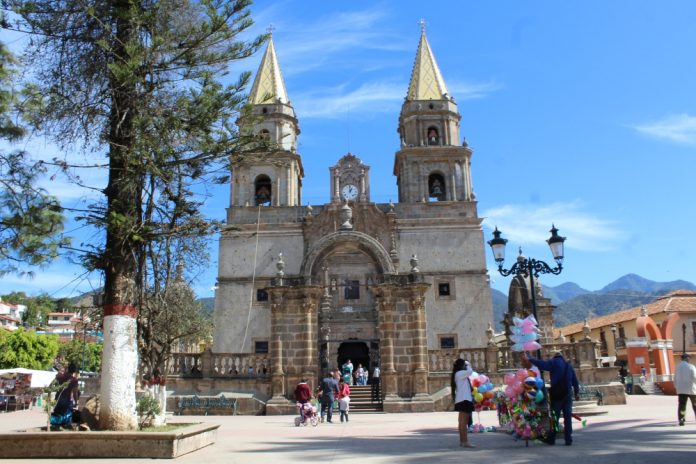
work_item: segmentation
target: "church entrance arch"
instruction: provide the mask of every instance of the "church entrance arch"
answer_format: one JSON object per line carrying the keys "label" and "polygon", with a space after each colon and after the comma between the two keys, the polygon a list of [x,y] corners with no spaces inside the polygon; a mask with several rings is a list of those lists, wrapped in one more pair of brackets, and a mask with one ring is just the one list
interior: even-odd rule
{"label": "church entrance arch", "polygon": [[338,350],[337,364],[340,368],[349,358],[354,366],[355,371],[360,363],[365,369],[369,369],[370,357],[370,351],[367,343],[360,341],[347,341],[340,344]]}

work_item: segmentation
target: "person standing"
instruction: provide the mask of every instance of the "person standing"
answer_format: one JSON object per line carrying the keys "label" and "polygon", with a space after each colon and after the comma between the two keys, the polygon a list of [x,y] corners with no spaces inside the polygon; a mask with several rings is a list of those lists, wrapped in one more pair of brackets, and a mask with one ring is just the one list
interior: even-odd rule
{"label": "person standing", "polygon": [[59,387],[56,396],[56,403],[51,415],[51,424],[53,428],[71,425],[73,412],[77,404],[79,397],[78,369],[75,363],[71,362],[68,367],[67,372],[61,370],[56,376],[54,381]]}
{"label": "person standing", "polygon": [[474,409],[471,385],[468,377],[474,372],[468,361],[459,358],[454,362],[453,369],[451,376],[451,391],[454,404],[454,408],[458,413],[458,427],[460,442],[460,446],[466,448],[471,448],[475,447],[468,441],[468,428],[469,420]]}
{"label": "person standing", "polygon": [[528,369],[533,365],[537,367],[541,370],[550,372],[550,379],[551,387],[549,391],[551,409],[554,419],[554,425],[549,432],[546,442],[551,445],[555,444],[556,432],[560,418],[562,412],[564,420],[564,431],[565,445],[568,446],[572,445],[572,418],[573,396],[577,398],[579,390],[579,384],[574,370],[570,363],[564,359],[561,352],[555,352],[554,356],[548,360],[544,360],[527,357],[526,353],[522,353],[521,360],[523,366]]}
{"label": "person standing", "polygon": [[626,386],[626,393],[628,394],[632,394],[633,392],[633,374],[629,371],[626,376],[625,384]]}
{"label": "person standing", "polygon": [[321,421],[324,422],[324,417],[326,416],[326,423],[332,423],[332,414],[335,397],[339,392],[339,386],[337,381],[340,377],[339,371],[335,369],[330,372],[329,376],[325,377],[322,381],[321,386],[322,393],[321,398]]}
{"label": "person standing", "polygon": [[373,372],[372,379],[371,397],[373,402],[375,401],[379,401],[381,396],[380,389],[380,369],[378,365],[375,365]]}
{"label": "person standing", "polygon": [[349,385],[352,385],[353,379],[353,373],[354,367],[350,359],[346,359],[348,360],[342,365],[342,369],[343,377]]}
{"label": "person standing", "polygon": [[685,423],[687,399],[691,401],[692,408],[696,418],[696,367],[689,363],[690,356],[687,352],[681,355],[682,360],[677,367],[675,377],[675,386],[678,397],[678,415],[679,425],[683,426]]}
{"label": "person standing", "polygon": [[338,403],[339,401],[340,421],[343,422],[348,422],[349,420],[348,414],[350,399],[350,388],[348,384],[342,379],[341,378],[339,382]]}

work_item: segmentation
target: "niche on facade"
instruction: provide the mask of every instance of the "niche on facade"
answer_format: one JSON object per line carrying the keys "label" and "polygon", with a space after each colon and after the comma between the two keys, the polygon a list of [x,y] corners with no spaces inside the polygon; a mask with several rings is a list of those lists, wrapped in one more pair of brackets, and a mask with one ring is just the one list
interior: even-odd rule
{"label": "niche on facade", "polygon": [[270,206],[271,202],[271,179],[266,175],[259,175],[255,180],[254,184],[255,188],[255,206]]}
{"label": "niche on facade", "polygon": [[429,197],[430,201],[442,201],[446,200],[446,191],[444,178],[441,174],[437,173],[431,173],[428,179],[428,185]]}
{"label": "niche on facade", "polygon": [[440,140],[438,128],[434,126],[430,126],[427,130],[427,144],[430,146],[437,145],[441,145]]}

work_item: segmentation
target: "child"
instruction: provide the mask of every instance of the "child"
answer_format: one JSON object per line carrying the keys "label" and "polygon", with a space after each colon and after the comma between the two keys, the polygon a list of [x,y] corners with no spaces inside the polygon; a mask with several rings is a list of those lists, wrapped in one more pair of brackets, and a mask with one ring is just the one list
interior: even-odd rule
{"label": "child", "polygon": [[350,399],[350,389],[348,383],[341,379],[339,385],[338,401],[339,405],[340,417],[340,421],[344,423],[344,417],[346,422],[350,421],[349,420],[348,415]]}

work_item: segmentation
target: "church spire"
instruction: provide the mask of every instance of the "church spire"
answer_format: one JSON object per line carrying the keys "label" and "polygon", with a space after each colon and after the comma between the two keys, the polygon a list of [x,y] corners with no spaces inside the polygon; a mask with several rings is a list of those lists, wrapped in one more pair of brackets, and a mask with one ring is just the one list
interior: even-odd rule
{"label": "church spire", "polygon": [[447,98],[443,96],[448,93],[445,83],[430,47],[425,32],[424,21],[421,20],[421,35],[407,95],[406,100],[410,101],[417,100],[442,100]]}
{"label": "church spire", "polygon": [[249,97],[248,103],[253,104],[263,104],[279,102],[287,104],[289,101],[285,85],[276,54],[272,36],[268,40],[268,45],[265,52],[256,75]]}

